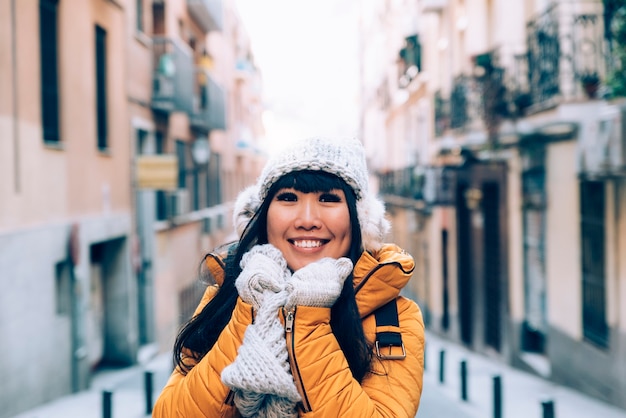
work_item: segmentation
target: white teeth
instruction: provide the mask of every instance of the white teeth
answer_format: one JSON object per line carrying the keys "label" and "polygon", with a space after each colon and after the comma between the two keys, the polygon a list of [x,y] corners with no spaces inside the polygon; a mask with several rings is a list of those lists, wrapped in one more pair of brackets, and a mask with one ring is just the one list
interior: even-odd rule
{"label": "white teeth", "polygon": [[322,245],[322,241],[310,240],[303,240],[299,241],[294,241],[294,245],[297,247],[302,248],[314,248],[319,247]]}

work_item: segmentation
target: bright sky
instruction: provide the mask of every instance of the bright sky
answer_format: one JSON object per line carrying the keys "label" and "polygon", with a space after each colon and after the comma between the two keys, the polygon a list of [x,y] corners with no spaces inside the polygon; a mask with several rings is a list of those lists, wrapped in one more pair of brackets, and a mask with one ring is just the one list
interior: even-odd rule
{"label": "bright sky", "polygon": [[236,0],[237,6],[250,37],[255,60],[262,73],[264,97],[268,111],[264,118],[267,134],[265,146],[271,154],[289,140],[314,135],[334,135],[351,136],[356,134],[358,109],[357,12],[358,0]]}

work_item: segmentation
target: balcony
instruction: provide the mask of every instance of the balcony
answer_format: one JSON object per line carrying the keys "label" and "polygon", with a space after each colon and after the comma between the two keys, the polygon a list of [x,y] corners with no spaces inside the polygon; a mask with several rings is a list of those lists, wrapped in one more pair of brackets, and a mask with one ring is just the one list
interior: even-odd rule
{"label": "balcony", "polygon": [[[379,174],[380,192],[388,202],[393,201],[397,203],[403,201],[415,201],[420,202],[421,207],[432,206],[437,206],[454,205],[457,167],[453,166],[427,166],[415,165],[392,171]],[[419,206],[415,202],[414,207]]]}
{"label": "balcony", "polygon": [[418,35],[414,34],[405,38],[405,45],[399,52],[399,61],[398,59],[399,66],[398,70],[399,76],[399,88],[406,88],[422,69],[421,56],[421,45],[419,41]]}
{"label": "balcony", "polygon": [[226,129],[225,100],[225,95],[223,90],[213,78],[207,69],[196,68],[195,72],[196,80],[193,111],[190,116],[190,122],[193,127],[205,131],[209,131],[217,129],[223,130]]}
{"label": "balcony", "polygon": [[469,79],[463,76],[459,76],[455,78],[450,97],[450,128],[455,129],[464,129],[469,122],[469,110],[470,90]]}
{"label": "balcony", "polygon": [[537,111],[554,106],[563,101],[569,101],[585,97],[596,98],[598,87],[606,76],[607,57],[605,52],[604,26],[602,4],[598,2],[573,1],[565,3],[553,4],[544,12],[527,23],[527,52],[525,60],[520,60],[518,64],[524,66],[527,79],[522,84],[527,84],[532,108]]}
{"label": "balcony", "polygon": [[380,193],[384,195],[392,195],[410,199],[419,200],[423,200],[423,176],[415,166],[414,166],[383,173],[379,175],[380,185]]}
{"label": "balcony", "polygon": [[434,93],[434,120],[435,137],[439,138],[439,137],[443,136],[446,130],[450,128],[450,101],[442,96],[441,90]]}
{"label": "balcony", "polygon": [[191,113],[193,108],[193,62],[191,52],[187,46],[181,42],[174,39],[159,37],[153,37],[153,80],[152,107],[156,110],[168,113],[178,111]]}
{"label": "balcony", "polygon": [[204,32],[217,31],[221,31],[223,28],[223,5],[222,0],[187,0],[187,5],[191,16]]}

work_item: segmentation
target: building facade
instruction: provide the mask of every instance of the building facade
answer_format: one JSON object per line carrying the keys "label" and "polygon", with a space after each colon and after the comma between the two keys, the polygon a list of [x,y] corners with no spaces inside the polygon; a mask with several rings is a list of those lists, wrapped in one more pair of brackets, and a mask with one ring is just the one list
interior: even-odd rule
{"label": "building facade", "polygon": [[102,366],[131,365],[170,348],[180,324],[189,316],[204,289],[198,283],[198,270],[204,253],[230,238],[230,202],[240,186],[254,180],[262,157],[254,143],[261,133],[261,79],[250,50],[247,35],[232,1],[210,0],[25,0],[0,2],[0,151],[0,285],[4,290],[0,299],[0,371],[11,378],[0,383],[0,417],[10,416],[63,395],[89,388],[92,373]]}
{"label": "building facade", "polygon": [[626,140],[623,80],[624,6],[613,1],[540,1],[408,0],[379,4],[363,2],[363,37],[374,37],[363,43],[362,136],[375,150],[381,133],[390,149],[377,165],[382,191],[396,225],[393,237],[415,255],[419,265],[410,290],[423,307],[429,328],[471,348],[626,408],[622,394],[626,391],[626,264],[625,230]]}
{"label": "building facade", "polygon": [[[136,297],[137,291],[131,272],[132,212],[125,84],[125,22],[123,9],[112,1],[43,1],[2,2],[3,54],[0,75],[3,84],[0,115],[2,138],[0,232],[3,298],[1,302],[0,349],[3,358],[0,368],[10,379],[3,379],[0,399],[0,415],[7,416],[69,392],[88,388],[91,370],[103,363],[132,364],[138,352]],[[55,376],[55,385],[50,385],[43,376]]]}

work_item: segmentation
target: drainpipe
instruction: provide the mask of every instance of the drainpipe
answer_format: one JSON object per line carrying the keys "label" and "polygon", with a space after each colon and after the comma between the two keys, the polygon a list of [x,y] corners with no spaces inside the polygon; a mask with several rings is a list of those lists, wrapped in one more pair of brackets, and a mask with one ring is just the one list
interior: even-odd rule
{"label": "drainpipe", "polygon": [[19,159],[19,125],[18,88],[17,55],[16,16],[16,0],[11,0],[11,34],[12,78],[13,114],[13,125],[14,173],[14,190],[17,194],[20,192]]}
{"label": "drainpipe", "polygon": [[620,238],[620,209],[622,206],[622,202],[624,195],[624,187],[626,184],[618,178],[613,183],[613,210],[614,234],[614,240],[613,257],[615,284],[616,287],[614,292],[615,296],[614,302],[616,309],[615,315],[617,327],[619,327],[621,315],[620,309],[621,297],[620,287],[621,281],[621,268],[624,261],[619,258],[622,250],[621,245],[623,241]]}

